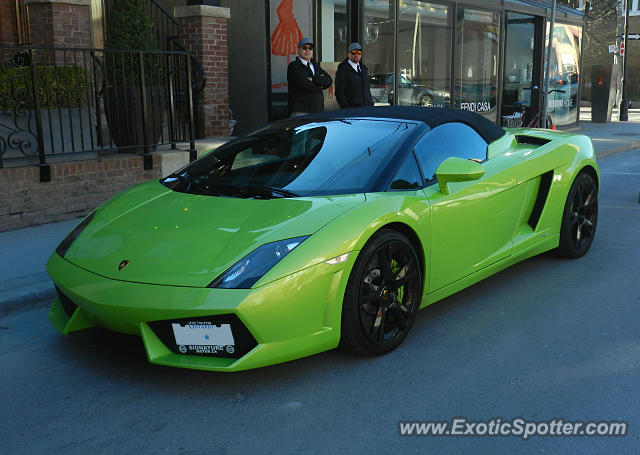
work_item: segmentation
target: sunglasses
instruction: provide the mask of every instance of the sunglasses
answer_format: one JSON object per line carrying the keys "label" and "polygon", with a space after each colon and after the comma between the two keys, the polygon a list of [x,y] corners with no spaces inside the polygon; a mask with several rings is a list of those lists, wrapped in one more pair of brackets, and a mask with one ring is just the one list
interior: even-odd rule
{"label": "sunglasses", "polygon": [[362,54],[362,50],[354,50],[350,52],[352,53],[350,54],[355,55],[360,55]]}
{"label": "sunglasses", "polygon": [[302,49],[305,50],[313,50],[313,46],[303,46]]}

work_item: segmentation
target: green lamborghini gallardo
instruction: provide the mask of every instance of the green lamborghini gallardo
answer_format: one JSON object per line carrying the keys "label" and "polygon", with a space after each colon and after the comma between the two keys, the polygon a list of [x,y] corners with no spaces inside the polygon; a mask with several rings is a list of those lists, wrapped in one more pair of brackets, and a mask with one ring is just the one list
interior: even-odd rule
{"label": "green lamborghini gallardo", "polygon": [[204,370],[235,371],[282,362],[338,347],[365,355],[385,354],[398,346],[408,334],[418,310],[522,260],[552,249],[563,257],[578,258],[587,252],[595,236],[598,211],[599,174],[590,138],[580,135],[533,129],[503,129],[475,113],[415,107],[377,107],[323,113],[274,122],[220,147],[165,178],[140,184],[108,200],[82,221],[54,251],[47,266],[58,292],[49,314],[52,324],[64,334],[94,326],[140,336],[151,363]]}

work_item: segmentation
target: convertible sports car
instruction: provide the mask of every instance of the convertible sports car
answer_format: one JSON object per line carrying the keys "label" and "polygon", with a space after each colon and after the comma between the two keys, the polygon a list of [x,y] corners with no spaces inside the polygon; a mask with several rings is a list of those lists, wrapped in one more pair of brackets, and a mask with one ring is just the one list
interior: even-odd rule
{"label": "convertible sports car", "polygon": [[595,237],[598,209],[599,173],[590,139],[580,135],[533,129],[506,130],[471,112],[413,107],[379,107],[322,113],[274,122],[222,146],[167,177],[140,184],[110,199],[85,218],[58,247],[46,265],[59,293],[49,313],[52,324],[64,334],[96,325],[117,332],[140,335],[151,363],[206,370],[235,371],[269,365],[339,347],[361,354],[383,354],[397,347],[408,333],[419,309],[456,292],[519,261],[549,250],[573,259],[586,253]]}

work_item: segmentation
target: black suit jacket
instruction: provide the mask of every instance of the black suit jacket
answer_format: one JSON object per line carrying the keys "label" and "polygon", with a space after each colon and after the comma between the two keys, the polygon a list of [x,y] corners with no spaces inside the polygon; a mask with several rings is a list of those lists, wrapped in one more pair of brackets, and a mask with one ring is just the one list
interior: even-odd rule
{"label": "black suit jacket", "polygon": [[302,112],[311,113],[324,111],[324,101],[322,90],[329,88],[333,82],[331,77],[323,70],[317,62],[312,59],[311,62],[315,71],[315,77],[307,65],[302,63],[301,59],[297,58],[289,64],[287,71],[289,113],[296,112]]}
{"label": "black suit jacket", "polygon": [[370,84],[368,72],[368,68],[360,62],[361,73],[356,72],[350,64],[348,58],[339,64],[336,74],[335,89],[336,98],[341,108],[347,108],[367,106],[372,106],[374,105],[370,91]]}

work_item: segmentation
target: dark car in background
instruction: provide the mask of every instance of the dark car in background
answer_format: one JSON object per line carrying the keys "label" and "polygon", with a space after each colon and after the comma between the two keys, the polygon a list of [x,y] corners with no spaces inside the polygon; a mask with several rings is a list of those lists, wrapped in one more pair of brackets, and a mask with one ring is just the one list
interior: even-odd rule
{"label": "dark car in background", "polygon": [[[404,76],[400,75],[397,83],[398,99],[398,105],[415,105],[429,107],[449,107],[450,93],[447,91],[430,88],[417,84]],[[377,73],[370,75],[370,90],[373,98],[374,104],[394,104],[394,77],[393,73]]]}

